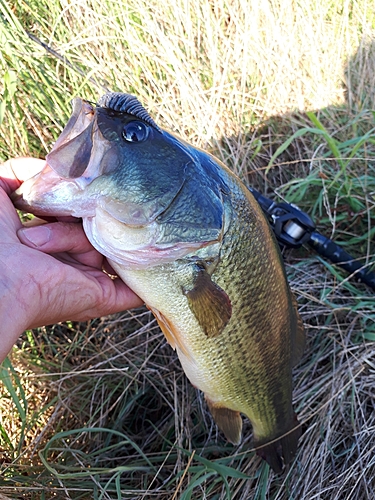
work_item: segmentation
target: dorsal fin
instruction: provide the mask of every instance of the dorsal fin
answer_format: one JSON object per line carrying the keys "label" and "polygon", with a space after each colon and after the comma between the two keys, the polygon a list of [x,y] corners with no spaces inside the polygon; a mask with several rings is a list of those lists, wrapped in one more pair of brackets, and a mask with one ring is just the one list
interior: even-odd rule
{"label": "dorsal fin", "polygon": [[115,112],[129,114],[133,116],[142,120],[150,125],[160,132],[162,131],[156,124],[147,111],[138,100],[136,97],[130,94],[115,92],[113,93],[108,93],[100,98],[97,104],[100,107],[105,108],[111,110]]}

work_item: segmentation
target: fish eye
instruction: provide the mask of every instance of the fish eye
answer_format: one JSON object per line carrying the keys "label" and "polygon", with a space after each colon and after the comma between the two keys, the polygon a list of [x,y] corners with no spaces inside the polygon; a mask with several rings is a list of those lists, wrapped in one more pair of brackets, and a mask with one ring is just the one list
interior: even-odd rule
{"label": "fish eye", "polygon": [[124,126],[122,131],[122,135],[124,139],[128,142],[142,142],[146,140],[149,134],[149,129],[147,125],[142,122],[138,121],[131,121]]}

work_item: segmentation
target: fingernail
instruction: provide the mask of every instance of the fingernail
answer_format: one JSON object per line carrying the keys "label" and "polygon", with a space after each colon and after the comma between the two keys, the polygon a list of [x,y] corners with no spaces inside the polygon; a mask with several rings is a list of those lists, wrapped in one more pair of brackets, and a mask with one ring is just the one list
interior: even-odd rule
{"label": "fingernail", "polygon": [[26,228],[21,229],[20,232],[25,239],[32,243],[33,246],[39,247],[50,241],[51,235],[51,230],[46,226],[41,225],[41,226]]}

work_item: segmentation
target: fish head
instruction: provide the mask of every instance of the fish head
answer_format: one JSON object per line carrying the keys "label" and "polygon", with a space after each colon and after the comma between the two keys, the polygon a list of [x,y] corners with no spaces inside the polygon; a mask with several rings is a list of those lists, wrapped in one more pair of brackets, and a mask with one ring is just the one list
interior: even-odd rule
{"label": "fish head", "polygon": [[73,113],[62,133],[46,158],[47,164],[44,170],[24,183],[12,196],[17,208],[39,215],[70,216],[82,218],[87,235],[95,247],[110,258],[124,260],[126,249],[139,250],[136,260],[145,252],[145,258],[152,251],[156,260],[165,258],[171,260],[219,240],[221,236],[223,223],[223,211],[221,191],[211,172],[215,170],[211,160],[205,163],[202,159],[203,152],[190,146],[172,134],[160,128],[134,96],[121,93],[110,93],[103,96],[95,106],[79,98],[73,99]]}

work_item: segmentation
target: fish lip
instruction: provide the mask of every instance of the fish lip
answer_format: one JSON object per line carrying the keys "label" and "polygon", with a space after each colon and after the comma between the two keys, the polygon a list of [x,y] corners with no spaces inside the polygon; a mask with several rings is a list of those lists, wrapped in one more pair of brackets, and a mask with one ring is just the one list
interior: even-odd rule
{"label": "fish lip", "polygon": [[[85,185],[75,179],[66,179],[62,178],[47,164],[44,169],[33,177],[24,181],[19,188],[12,193],[10,197],[15,207],[20,210],[27,213],[32,213],[39,216],[47,216],[60,217],[71,216],[78,218],[94,215],[95,211],[90,203],[80,201],[78,214],[75,210],[69,209],[68,201],[72,194],[80,196],[84,191]],[[56,202],[56,189],[59,193]],[[42,177],[43,182],[39,182]]]}

